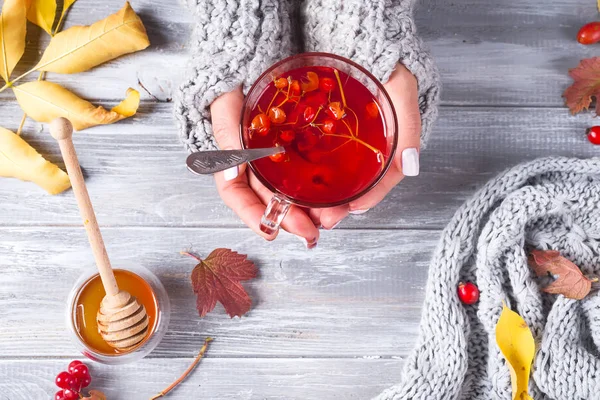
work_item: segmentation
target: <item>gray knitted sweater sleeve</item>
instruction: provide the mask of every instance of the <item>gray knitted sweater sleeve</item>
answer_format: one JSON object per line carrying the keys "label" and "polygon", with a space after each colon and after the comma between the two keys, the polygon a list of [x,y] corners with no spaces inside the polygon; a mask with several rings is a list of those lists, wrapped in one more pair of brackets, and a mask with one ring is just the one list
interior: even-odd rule
{"label": "gray knitted sweater sleeve", "polygon": [[190,151],[210,150],[217,148],[212,132],[209,107],[215,99],[241,85],[248,87],[271,64],[293,53],[296,49],[291,41],[290,22],[290,2],[281,0],[186,0],[188,7],[194,13],[195,25],[190,41],[191,61],[186,75],[175,96],[175,114],[179,128],[180,137],[185,147]]}
{"label": "gray knitted sweater sleeve", "polygon": [[[216,98],[240,85],[247,89],[260,74],[273,63],[299,50],[299,43],[304,41],[306,51],[319,51],[332,52],[352,59],[365,67],[383,82],[387,80],[398,62],[402,62],[416,77],[419,85],[419,101],[423,125],[422,142],[426,141],[437,113],[436,105],[439,97],[439,76],[427,53],[423,50],[421,41],[415,36],[416,31],[412,17],[413,0],[186,0],[188,6],[194,13],[196,23],[190,44],[192,57],[187,73],[175,97],[175,113],[178,123],[181,140],[189,151],[202,151],[216,148],[211,128],[209,106]],[[293,40],[292,26],[296,26],[295,33],[302,32],[304,37]]]}
{"label": "gray knitted sweater sleeve", "polygon": [[422,122],[422,145],[425,145],[431,131],[432,125],[437,116],[437,105],[440,93],[439,74],[422,42],[416,35],[416,28],[413,18],[413,11],[415,0],[306,0],[304,32],[306,50],[330,52],[350,58],[370,71],[382,82],[386,82],[399,61],[417,77],[419,93],[419,104]]}

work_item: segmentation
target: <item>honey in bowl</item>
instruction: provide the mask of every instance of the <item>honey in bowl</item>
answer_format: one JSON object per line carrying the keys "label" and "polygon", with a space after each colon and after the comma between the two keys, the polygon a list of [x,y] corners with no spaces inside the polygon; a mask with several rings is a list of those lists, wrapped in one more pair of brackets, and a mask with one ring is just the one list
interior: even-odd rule
{"label": "honey in bowl", "polygon": [[[115,355],[124,354],[123,352],[113,348],[105,342],[99,332],[96,317],[101,302],[106,294],[99,275],[96,274],[83,284],[76,297],[73,318],[73,323],[78,336],[94,352],[105,355]],[[133,351],[147,341],[155,331],[159,312],[158,302],[150,285],[138,275],[127,270],[115,269],[114,272],[117,283],[120,289],[129,293],[137,298],[138,302],[145,307],[149,320],[147,335],[143,341],[129,352]]]}

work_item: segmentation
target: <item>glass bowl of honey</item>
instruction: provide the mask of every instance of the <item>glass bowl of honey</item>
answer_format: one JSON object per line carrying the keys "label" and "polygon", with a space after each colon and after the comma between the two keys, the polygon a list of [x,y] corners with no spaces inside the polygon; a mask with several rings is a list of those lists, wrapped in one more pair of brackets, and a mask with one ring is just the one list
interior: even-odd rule
{"label": "glass bowl of honey", "polygon": [[124,364],[138,360],[149,354],[160,342],[167,331],[170,315],[170,303],[166,290],[158,278],[147,269],[139,265],[128,265],[127,269],[114,269],[115,278],[120,289],[128,292],[144,305],[149,319],[149,328],[146,336],[140,343],[130,350],[123,352],[113,348],[106,343],[100,334],[96,320],[96,316],[105,293],[99,274],[95,267],[85,271],[77,280],[69,295],[66,313],[66,321],[72,340],[84,356],[94,361],[106,364]]}

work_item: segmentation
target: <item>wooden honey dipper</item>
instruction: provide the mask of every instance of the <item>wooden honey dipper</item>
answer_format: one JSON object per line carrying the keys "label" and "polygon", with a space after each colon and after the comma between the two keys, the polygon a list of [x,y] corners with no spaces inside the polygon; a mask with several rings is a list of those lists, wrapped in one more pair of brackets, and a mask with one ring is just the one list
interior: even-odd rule
{"label": "wooden honey dipper", "polygon": [[57,118],[50,123],[50,133],[58,142],[66,166],[95,260],[106,294],[101,303],[96,317],[99,331],[104,340],[113,348],[123,351],[130,350],[145,338],[148,330],[149,320],[144,306],[138,302],[136,298],[127,292],[119,290],[107,253],[86,186],[72,140],[73,128],[69,120],[62,118]]}

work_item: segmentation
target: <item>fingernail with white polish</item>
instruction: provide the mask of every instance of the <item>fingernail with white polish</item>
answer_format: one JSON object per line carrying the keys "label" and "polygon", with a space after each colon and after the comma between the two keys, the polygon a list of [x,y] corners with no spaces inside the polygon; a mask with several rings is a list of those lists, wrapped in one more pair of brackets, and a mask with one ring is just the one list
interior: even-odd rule
{"label": "fingernail with white polish", "polygon": [[239,170],[237,166],[226,169],[224,172],[224,177],[225,181],[229,181],[234,179],[237,178],[238,174],[239,174]]}
{"label": "fingernail with white polish", "polygon": [[360,210],[355,210],[349,211],[350,214],[355,215],[360,215],[365,213],[370,210],[367,208],[368,209]]}
{"label": "fingernail with white polish", "polygon": [[419,175],[420,166],[419,163],[419,151],[415,148],[406,148],[402,153],[402,173],[406,176],[415,176]]}

